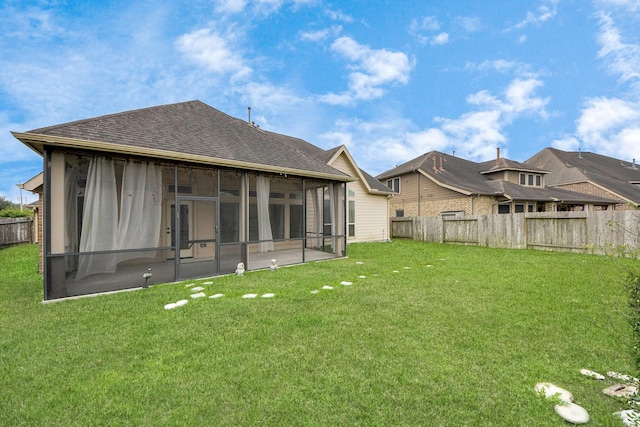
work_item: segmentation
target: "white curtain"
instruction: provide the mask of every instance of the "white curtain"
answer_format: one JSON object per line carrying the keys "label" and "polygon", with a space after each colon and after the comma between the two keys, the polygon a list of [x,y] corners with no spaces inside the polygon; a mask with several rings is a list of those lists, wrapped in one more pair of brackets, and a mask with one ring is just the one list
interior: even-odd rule
{"label": "white curtain", "polygon": [[258,233],[260,242],[260,252],[274,251],[272,232],[269,215],[269,205],[270,185],[270,181],[269,177],[263,176],[258,176],[256,182],[256,188],[258,219]]}
{"label": "white curtain", "polygon": [[[77,161],[72,164],[66,163],[64,179],[64,190],[65,228],[64,237],[65,253],[74,253],[78,251],[77,234],[78,215],[77,202],[77,185],[78,167]],[[78,262],[77,257],[65,257],[65,270],[68,272],[75,270]]]}
{"label": "white curtain", "polygon": [[[93,157],[89,165],[85,193],[83,209],[82,227],[79,248],[79,252],[105,251],[114,249],[116,245],[117,225],[118,221],[117,200],[117,192],[115,175],[114,160],[103,157]],[[101,273],[113,273],[116,269],[116,260],[113,254],[97,254],[95,255],[83,255],[79,257],[78,269],[76,275],[76,280],[83,278],[90,274]]]}
{"label": "white curtain", "polygon": [[319,247],[321,244],[321,238],[320,238],[322,227],[322,203],[318,193],[320,189],[314,188],[316,189],[307,190],[307,197],[311,205],[309,210],[311,213],[310,223],[307,228],[311,230],[312,236],[308,240],[310,243],[310,247]]}
{"label": "white curtain", "polygon": [[[153,163],[126,161],[123,171],[120,210],[115,249],[127,249],[157,247],[160,235],[162,210],[162,174],[160,166]],[[141,252],[127,252],[116,254],[118,262],[130,259],[141,258],[155,258],[157,251],[145,251]]]}

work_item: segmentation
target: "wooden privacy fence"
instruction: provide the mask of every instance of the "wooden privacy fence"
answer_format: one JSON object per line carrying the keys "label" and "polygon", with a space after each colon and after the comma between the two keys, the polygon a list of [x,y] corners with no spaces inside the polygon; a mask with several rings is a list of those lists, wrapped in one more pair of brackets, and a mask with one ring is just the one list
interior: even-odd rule
{"label": "wooden privacy fence", "polygon": [[33,221],[32,218],[25,217],[23,218],[0,218],[0,249],[9,246],[22,243],[33,243],[32,226]]}
{"label": "wooden privacy fence", "polygon": [[621,249],[632,251],[639,249],[640,211],[625,210],[620,211],[568,212],[526,213],[510,214],[478,215],[459,217],[423,217],[393,218],[391,222],[392,238],[408,238],[421,241],[520,249],[529,248],[558,251],[589,252],[602,254]]}

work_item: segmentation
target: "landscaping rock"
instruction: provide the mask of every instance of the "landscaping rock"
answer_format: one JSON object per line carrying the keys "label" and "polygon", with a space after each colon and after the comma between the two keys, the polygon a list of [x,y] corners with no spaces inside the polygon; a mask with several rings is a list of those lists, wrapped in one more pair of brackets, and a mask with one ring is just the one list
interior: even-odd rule
{"label": "landscaping rock", "polygon": [[640,381],[638,378],[628,375],[620,373],[613,371],[608,371],[607,374],[609,377],[623,381],[629,383],[633,383],[637,384],[640,383]]}
{"label": "landscaping rock", "polygon": [[349,286],[353,284],[352,282],[348,281],[342,281],[340,284],[344,286]]}
{"label": "landscaping rock", "polygon": [[619,416],[625,426],[630,427],[640,427],[640,411],[634,410],[624,410],[613,414]]}
{"label": "landscaping rock", "polygon": [[198,287],[194,287],[190,289],[193,292],[199,292],[204,290],[206,288],[199,286]]}
{"label": "landscaping rock", "polygon": [[191,295],[189,296],[194,299],[197,298],[206,297],[206,294],[203,292],[197,292],[199,293],[195,293]]}
{"label": "landscaping rock", "polygon": [[164,307],[165,310],[169,310],[173,309],[177,307],[175,303],[169,303],[168,305],[167,303]]}
{"label": "landscaping rock", "polygon": [[257,296],[257,294],[246,294],[241,297],[245,299],[256,298]]}
{"label": "landscaping rock", "polygon": [[604,380],[605,378],[605,376],[596,372],[586,369],[581,369],[580,372],[581,374],[589,377],[595,379],[600,380]]}
{"label": "landscaping rock", "polygon": [[561,416],[564,420],[573,424],[585,424],[589,422],[589,415],[587,411],[582,407],[574,403],[564,402],[564,403],[555,405],[555,410],[557,414]]}
{"label": "landscaping rock", "polygon": [[273,293],[266,293],[262,295],[262,298],[271,298],[275,296],[275,294]]}
{"label": "landscaping rock", "polygon": [[221,293],[217,293],[217,294],[212,295],[208,298],[213,299],[215,299],[220,298],[224,296],[225,295]]}
{"label": "landscaping rock", "polygon": [[551,383],[544,382],[536,384],[535,391],[539,394],[544,394],[545,398],[549,398],[556,397],[562,401],[568,403],[573,402],[574,398],[570,392]]}
{"label": "landscaping rock", "polygon": [[603,390],[603,393],[611,397],[627,397],[635,395],[638,391],[638,387],[633,385],[625,384],[615,384]]}
{"label": "landscaping rock", "polygon": [[177,307],[182,306],[188,303],[188,300],[184,299],[182,300],[180,300],[175,303]]}

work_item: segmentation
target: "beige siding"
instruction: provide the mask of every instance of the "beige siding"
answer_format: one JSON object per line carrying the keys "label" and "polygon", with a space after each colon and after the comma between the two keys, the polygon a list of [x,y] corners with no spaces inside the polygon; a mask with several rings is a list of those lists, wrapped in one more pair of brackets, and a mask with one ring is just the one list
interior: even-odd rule
{"label": "beige siding", "polygon": [[358,178],[358,174],[349,158],[345,154],[341,154],[331,165],[337,169],[357,179],[347,184],[347,196],[350,189],[355,193],[355,236],[347,238],[349,243],[381,240],[389,238],[388,197],[383,195],[373,195],[369,193],[367,188],[363,182]]}

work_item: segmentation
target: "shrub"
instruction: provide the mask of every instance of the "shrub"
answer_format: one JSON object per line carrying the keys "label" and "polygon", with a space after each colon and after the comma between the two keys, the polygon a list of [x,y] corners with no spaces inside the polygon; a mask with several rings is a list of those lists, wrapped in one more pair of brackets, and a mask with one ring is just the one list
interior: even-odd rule
{"label": "shrub", "polygon": [[0,217],[9,218],[32,217],[33,215],[33,211],[26,209],[22,210],[14,208],[5,208],[7,209],[0,210]]}

